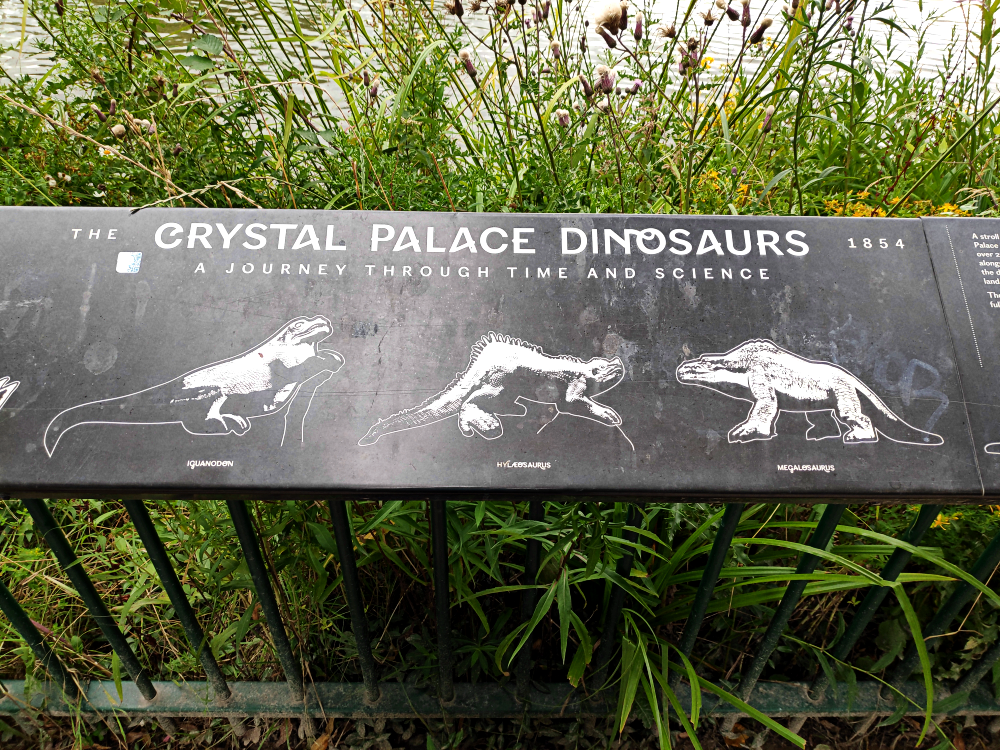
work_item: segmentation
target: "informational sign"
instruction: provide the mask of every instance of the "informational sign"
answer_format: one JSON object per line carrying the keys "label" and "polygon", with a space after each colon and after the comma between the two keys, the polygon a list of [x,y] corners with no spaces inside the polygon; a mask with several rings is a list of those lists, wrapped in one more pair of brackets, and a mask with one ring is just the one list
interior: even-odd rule
{"label": "informational sign", "polygon": [[792,496],[981,496],[982,490],[956,362],[920,220],[731,217],[473,214],[153,209],[20,209],[0,209],[0,283],[0,490],[17,496],[218,494],[273,495],[331,491],[469,490],[473,492],[533,489],[577,493]]}
{"label": "informational sign", "polygon": [[962,373],[962,384],[980,471],[987,494],[996,494],[1000,489],[1000,219],[955,219],[935,218],[924,220],[925,232],[931,247],[934,267]]}

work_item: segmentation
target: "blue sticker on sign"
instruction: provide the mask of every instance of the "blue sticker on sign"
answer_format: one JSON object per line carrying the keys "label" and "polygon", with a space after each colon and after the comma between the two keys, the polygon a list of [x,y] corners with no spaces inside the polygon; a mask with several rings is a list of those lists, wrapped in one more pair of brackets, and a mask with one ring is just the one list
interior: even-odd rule
{"label": "blue sticker on sign", "polygon": [[118,255],[116,269],[118,273],[138,273],[140,268],[142,252],[120,252]]}

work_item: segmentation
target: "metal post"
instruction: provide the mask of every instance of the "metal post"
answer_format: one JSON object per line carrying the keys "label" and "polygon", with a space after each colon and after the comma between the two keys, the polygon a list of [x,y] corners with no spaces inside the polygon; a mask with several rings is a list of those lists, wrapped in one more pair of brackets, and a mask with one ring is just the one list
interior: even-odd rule
{"label": "metal post", "polygon": [[[940,635],[945,632],[964,605],[972,598],[976,590],[972,585],[962,582],[938,611],[922,632],[925,639]],[[998,533],[977,560],[969,572],[977,580],[982,581],[992,574],[1000,561],[1000,533]],[[903,659],[892,671],[887,681],[891,684],[896,684],[909,678],[916,667],[919,657],[915,645],[911,645],[904,655]]]}
{"label": "metal post", "polygon": [[2,580],[0,580],[0,609],[10,621],[16,630],[29,646],[37,659],[44,667],[50,676],[59,684],[66,695],[71,698],[75,698],[78,694],[77,686],[52,649],[44,640],[40,632],[20,605]]}
{"label": "metal post", "polygon": [[[595,675],[594,682],[597,690],[603,686],[607,678],[608,667],[617,642],[617,630],[626,596],[625,590],[617,585],[613,585],[604,622],[600,645],[597,652],[594,665]],[[616,564],[616,573],[626,581],[630,575],[634,557],[630,547],[626,547],[626,551]],[[638,523],[639,513],[636,504],[630,504],[626,524],[633,527]],[[625,530],[623,534],[623,541],[634,543],[638,540],[638,532]]]}
{"label": "metal post", "polygon": [[157,693],[124,635],[117,625],[50,512],[43,500],[25,498],[22,502],[31,516],[38,531],[48,544],[97,624],[141,694],[147,700],[153,700]]}
{"label": "metal post", "polygon": [[447,537],[447,514],[446,501],[442,499],[433,499],[429,501],[430,507],[433,567],[438,644],[439,674],[439,696],[445,703],[454,699],[453,670],[453,655],[451,635],[448,550]]}
{"label": "metal post", "polygon": [[231,499],[226,502],[235,527],[260,605],[280,663],[284,672],[289,687],[297,700],[304,700],[304,689],[302,673],[298,661],[295,657],[286,633],[278,604],[272,587],[248,510],[244,501]]}
{"label": "metal post", "polygon": [[139,500],[124,500],[123,503],[141,538],[163,588],[169,598],[190,642],[202,665],[208,679],[217,697],[225,700],[231,696],[231,692],[208,644],[207,640],[173,567],[143,501]]}
{"label": "metal post", "polygon": [[[517,694],[520,699],[527,698],[530,687],[531,657],[531,633],[518,655],[518,661],[516,670],[517,688]],[[525,570],[525,585],[533,586],[536,582],[540,566],[541,540],[533,537],[528,539],[526,543]],[[521,612],[522,622],[529,622],[534,613],[538,598],[538,591],[532,588],[524,591],[522,595]],[[528,520],[540,523],[544,518],[544,503],[540,500],[529,500]]]}
{"label": "metal post", "polygon": [[[745,507],[745,503],[731,503],[726,506],[721,525],[714,541],[686,622],[677,646],[682,653],[689,657],[695,643],[708,606],[712,598],[719,575],[728,553],[737,527]],[[681,676],[679,672],[675,672],[670,679],[670,685],[675,687]]]}
{"label": "metal post", "polygon": [[[838,661],[844,661],[889,592],[889,587],[881,586],[872,586],[869,590],[844,633],[831,650],[831,656]],[[938,505],[925,505],[920,508],[918,516],[902,538],[911,545],[917,545],[938,515],[942,506]],[[880,573],[881,577],[887,581],[895,581],[913,556],[909,551],[897,547],[893,552]],[[825,672],[821,672],[811,687],[812,698],[821,699],[829,682]]]}
{"label": "metal post", "polygon": [[[807,580],[795,580],[790,581],[765,633],[753,659],[741,678],[735,694],[744,701],[748,699],[768,660],[776,647],[785,628],[807,584]],[[809,540],[808,545],[814,549],[824,550],[831,539],[846,506],[838,504],[829,504],[826,508]],[[820,560],[818,556],[805,552],[801,557],[796,570],[796,574],[805,575],[813,572]]]}
{"label": "metal post", "polygon": [[354,542],[346,509],[346,501],[330,499],[328,503],[332,519],[345,590],[365,688],[367,700],[372,703],[379,699],[380,691],[377,680],[376,667],[372,653],[365,609],[362,600],[354,547]]}

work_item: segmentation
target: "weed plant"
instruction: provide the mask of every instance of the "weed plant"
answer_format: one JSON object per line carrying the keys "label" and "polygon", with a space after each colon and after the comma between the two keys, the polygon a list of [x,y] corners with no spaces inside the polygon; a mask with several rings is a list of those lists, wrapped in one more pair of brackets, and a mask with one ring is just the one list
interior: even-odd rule
{"label": "weed plant", "polygon": [[[0,202],[69,205],[190,205],[413,210],[852,215],[993,214],[997,211],[997,84],[994,54],[998,0],[982,0],[963,34],[955,32],[938,67],[924,59],[929,26],[906,27],[881,0],[798,0],[767,17],[761,0],[682,0],[671,17],[659,18],[652,6],[595,0],[585,8],[575,0],[352,0],[254,0],[227,5],[218,0],[111,0],[43,0],[25,5],[43,32],[34,44],[54,62],[44,76],[16,78],[0,68]],[[723,25],[736,30],[742,46],[729,65],[715,65],[713,47]],[[906,35],[916,53],[901,59],[899,43]]]}

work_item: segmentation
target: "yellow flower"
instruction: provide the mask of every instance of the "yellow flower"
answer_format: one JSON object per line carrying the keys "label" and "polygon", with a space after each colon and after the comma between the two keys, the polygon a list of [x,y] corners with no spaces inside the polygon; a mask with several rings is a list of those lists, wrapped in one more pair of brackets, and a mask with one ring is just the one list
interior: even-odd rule
{"label": "yellow flower", "polygon": [[945,528],[951,523],[951,518],[940,513],[932,524],[932,528]]}
{"label": "yellow flower", "polygon": [[869,191],[865,190],[866,191],[859,192],[857,197],[861,199],[864,199],[868,198],[870,194]]}
{"label": "yellow flower", "polygon": [[969,212],[963,210],[957,206],[951,203],[945,203],[938,207],[936,210],[937,215],[965,216],[969,216]]}

